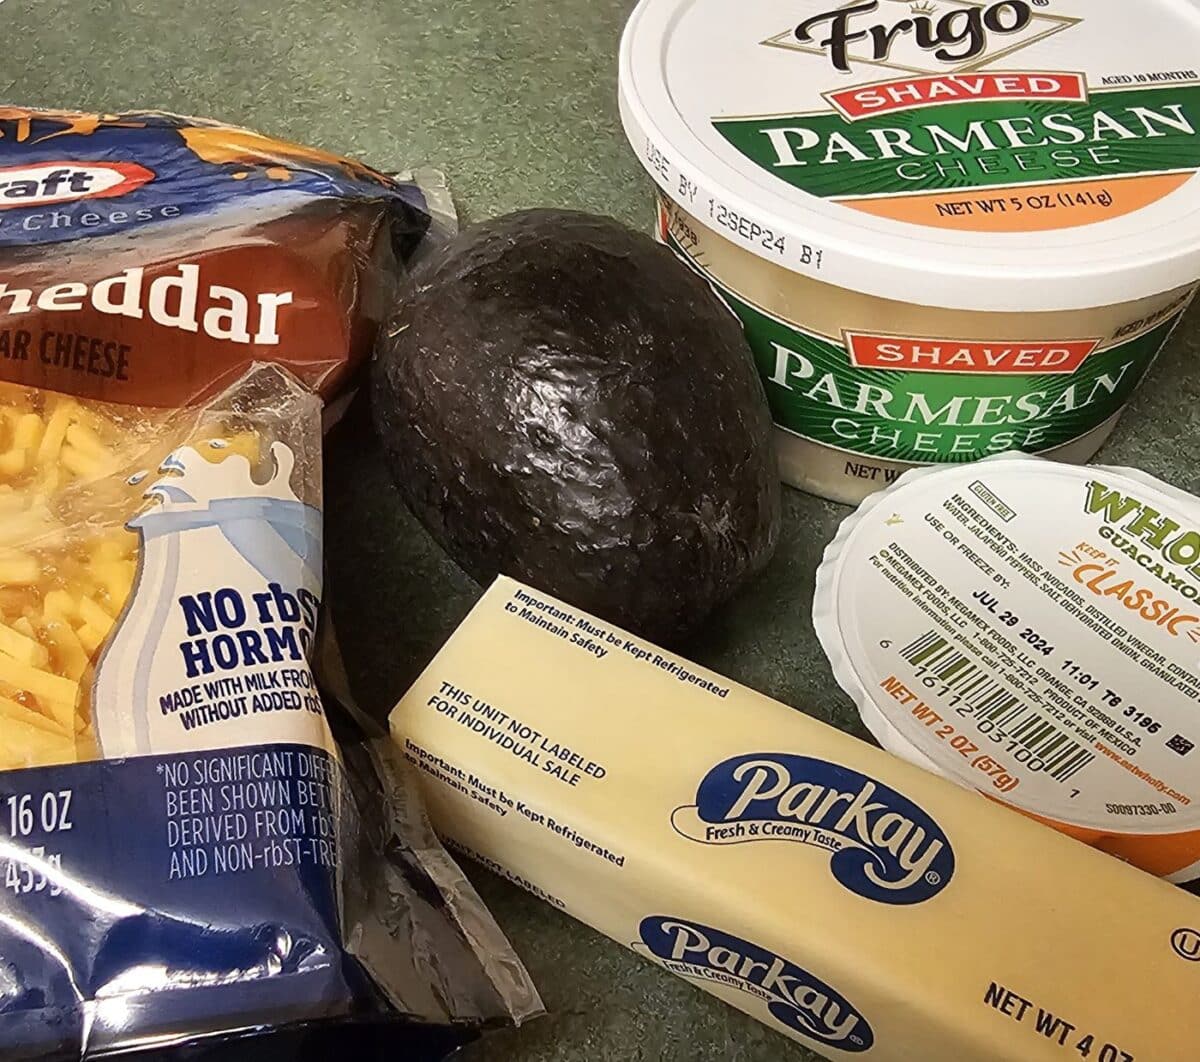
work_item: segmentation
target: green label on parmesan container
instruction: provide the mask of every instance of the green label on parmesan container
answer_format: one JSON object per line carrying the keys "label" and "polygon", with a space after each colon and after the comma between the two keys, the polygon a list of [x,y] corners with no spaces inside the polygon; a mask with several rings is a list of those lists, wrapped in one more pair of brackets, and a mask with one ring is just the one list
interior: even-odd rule
{"label": "green label on parmesan container", "polygon": [[[702,273],[742,323],[760,371],[776,425],[806,439],[862,455],[914,463],[965,462],[1005,451],[1045,452],[1080,438],[1123,409],[1175,326],[1193,293],[1189,290],[1148,319],[1130,323],[1131,335],[1054,340],[1036,338],[989,340],[887,334],[878,329],[846,327],[839,342],[798,329],[743,298],[701,269]],[[695,262],[671,235],[668,243],[695,267]]]}
{"label": "green label on parmesan container", "polygon": [[[1200,167],[1200,85],[1090,91],[1077,73],[1008,73],[908,78],[826,94],[833,107],[828,113],[714,121],[714,126],[741,154],[781,180],[819,198],[835,200],[871,214],[933,227],[980,231],[1027,232],[1090,224],[1141,209],[1180,188]],[[1013,100],[1000,89],[1020,90],[1025,98]]]}

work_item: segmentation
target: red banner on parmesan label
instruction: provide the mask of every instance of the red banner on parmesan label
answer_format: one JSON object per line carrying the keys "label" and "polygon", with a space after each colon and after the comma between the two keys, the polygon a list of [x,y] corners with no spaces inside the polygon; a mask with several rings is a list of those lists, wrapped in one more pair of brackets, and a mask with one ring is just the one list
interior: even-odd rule
{"label": "red banner on parmesan label", "polygon": [[1005,340],[985,341],[924,338],[864,334],[845,332],[845,339],[853,364],[859,367],[917,372],[1008,374],[1012,375],[1071,374],[1100,346],[1100,339],[1062,340],[1039,342]]}
{"label": "red banner on parmesan label", "polygon": [[875,115],[949,103],[1017,99],[1047,99],[1085,102],[1088,98],[1087,84],[1083,74],[1067,72],[1008,72],[995,73],[971,73],[907,77],[828,92],[823,95],[843,116],[852,121]]}

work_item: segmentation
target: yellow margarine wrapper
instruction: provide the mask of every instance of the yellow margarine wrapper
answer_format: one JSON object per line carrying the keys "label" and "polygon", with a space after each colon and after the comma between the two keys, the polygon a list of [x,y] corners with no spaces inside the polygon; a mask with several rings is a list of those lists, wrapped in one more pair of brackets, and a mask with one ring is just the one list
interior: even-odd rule
{"label": "yellow margarine wrapper", "polygon": [[634,950],[830,1058],[936,1062],[1091,1060],[1101,1062],[1182,1062],[1200,1057],[1195,1032],[1186,1020],[1200,995],[1200,902],[1159,880],[514,581],[498,579],[390,717],[393,736],[420,776],[436,828],[461,851]]}

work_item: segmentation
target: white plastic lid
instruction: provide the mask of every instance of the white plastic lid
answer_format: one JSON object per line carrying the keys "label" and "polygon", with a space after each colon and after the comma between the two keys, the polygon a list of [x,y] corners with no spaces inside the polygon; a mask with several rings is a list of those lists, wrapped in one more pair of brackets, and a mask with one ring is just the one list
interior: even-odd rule
{"label": "white plastic lid", "polygon": [[1200,500],[1137,471],[1100,466],[1085,468],[1007,454],[969,465],[910,471],[845,520],[818,573],[813,622],[840,686],[852,696],[866,725],[885,747],[906,759],[1082,835],[1149,838],[1142,844],[1125,844],[1121,854],[1165,875],[1200,875],[1200,579]]}
{"label": "white plastic lid", "polygon": [[717,233],[771,262],[844,288],[925,305],[995,311],[1087,309],[1157,294],[1200,279],[1200,5],[1188,0],[896,0],[642,0],[627,24],[620,54],[620,106],[626,133],[644,165],[664,191]]}

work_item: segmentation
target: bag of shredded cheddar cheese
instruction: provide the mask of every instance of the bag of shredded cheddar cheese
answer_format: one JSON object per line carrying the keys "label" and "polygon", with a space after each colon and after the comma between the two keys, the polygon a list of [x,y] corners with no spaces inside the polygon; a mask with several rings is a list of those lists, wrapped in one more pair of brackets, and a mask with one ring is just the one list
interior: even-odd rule
{"label": "bag of shredded cheddar cheese", "polygon": [[97,115],[0,109],[0,1058],[91,1058],[275,1032],[314,1032],[335,1023],[382,1029],[388,1049],[419,1041],[423,1050],[450,1049],[466,1029],[535,1015],[541,1006],[524,970],[463,876],[432,838],[386,740],[375,740],[346,698],[323,696],[313,669],[322,591],[321,457],[323,400],[333,400],[371,344],[396,274],[439,218],[427,184],[390,178],[352,161],[212,123],[157,114]]}

